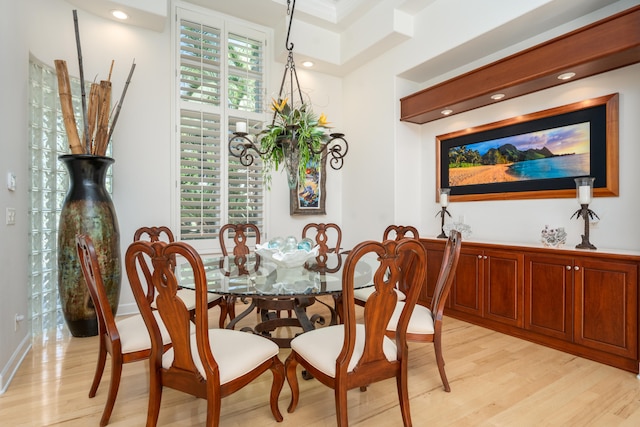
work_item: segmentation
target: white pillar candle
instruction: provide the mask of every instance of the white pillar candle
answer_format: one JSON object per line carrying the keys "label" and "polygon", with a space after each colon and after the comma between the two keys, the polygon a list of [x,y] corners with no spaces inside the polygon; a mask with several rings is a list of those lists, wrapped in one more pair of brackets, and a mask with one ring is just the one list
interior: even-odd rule
{"label": "white pillar candle", "polygon": [[589,204],[591,201],[591,187],[587,185],[585,186],[579,186],[578,193],[578,199],[580,204]]}
{"label": "white pillar candle", "polygon": [[238,133],[246,133],[247,131],[247,126],[246,122],[236,122],[236,130],[234,130]]}
{"label": "white pillar candle", "polygon": [[442,207],[447,207],[449,202],[448,199],[448,194],[446,193],[441,193],[440,196],[440,203]]}

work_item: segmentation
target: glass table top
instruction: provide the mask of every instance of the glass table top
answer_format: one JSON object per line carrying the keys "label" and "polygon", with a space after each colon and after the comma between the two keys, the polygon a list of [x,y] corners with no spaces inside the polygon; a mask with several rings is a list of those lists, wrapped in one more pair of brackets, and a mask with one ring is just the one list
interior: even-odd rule
{"label": "glass table top", "polygon": [[[263,257],[259,257],[259,262],[256,268],[256,256],[252,255],[237,265],[234,257],[210,256],[203,256],[202,258],[206,272],[208,291],[217,294],[240,296],[278,296],[289,297],[299,295],[318,295],[338,293],[342,292],[342,272],[347,255],[328,254],[326,262],[326,268],[319,268],[314,258],[303,265],[296,267],[284,267]],[[354,288],[364,288],[372,285],[373,266],[378,264],[377,260],[373,256],[362,258],[355,267]],[[183,260],[177,259],[176,273],[180,286],[194,289],[193,273],[189,264]]]}

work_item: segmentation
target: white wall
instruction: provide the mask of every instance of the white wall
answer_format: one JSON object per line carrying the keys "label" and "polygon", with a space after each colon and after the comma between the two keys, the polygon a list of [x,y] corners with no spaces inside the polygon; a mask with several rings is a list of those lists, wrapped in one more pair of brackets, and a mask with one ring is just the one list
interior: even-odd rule
{"label": "white wall", "polygon": [[[27,315],[27,302],[28,284],[27,280],[28,228],[27,214],[28,210],[28,197],[27,190],[29,181],[27,152],[28,142],[28,109],[27,104],[28,58],[26,20],[26,5],[22,2],[17,2],[10,0],[0,0],[1,13],[0,18],[0,54],[2,61],[0,68],[0,82],[4,83],[0,99],[0,128],[2,132],[0,148],[0,271],[2,277],[0,284],[0,394],[4,392],[22,357],[30,346],[30,330],[26,321],[21,322],[16,329],[15,318],[16,314]],[[17,180],[17,190],[13,192],[7,190],[6,179],[8,171],[15,173]],[[16,208],[16,225],[5,225],[5,208]]]}
{"label": "white wall", "polygon": [[[85,78],[89,80],[99,80],[107,78],[112,59],[115,63],[111,79],[114,99],[119,98],[133,61],[137,63],[113,136],[113,199],[118,219],[121,238],[122,259],[137,227],[145,225],[162,225],[170,223],[171,153],[170,139],[171,135],[170,96],[171,78],[170,47],[170,30],[168,24],[162,33],[122,24],[101,18],[78,9],[78,16]],[[29,47],[33,55],[45,63],[52,65],[55,59],[66,59],[70,75],[79,75],[72,10],[77,8],[61,0],[30,0],[31,8],[32,30],[29,34]],[[125,313],[137,310],[123,267],[122,272],[123,277],[119,313]]]}
{"label": "white wall", "polygon": [[[591,226],[590,240],[598,249],[612,248],[619,249],[640,250],[640,228],[637,224],[637,213],[640,208],[640,194],[636,189],[640,176],[637,160],[640,156],[640,146],[637,142],[637,136],[640,132],[640,124],[637,119],[640,108],[640,63],[624,68],[476,110],[457,116],[453,116],[420,126],[420,158],[423,165],[435,165],[435,137],[445,133],[564,105],[613,93],[620,93],[619,159],[620,197],[595,198],[590,206],[602,220]],[[584,230],[584,220],[569,219],[579,206],[574,198],[546,199],[451,203],[448,208],[455,220],[461,214],[472,229],[472,239],[484,241],[539,243],[540,232],[546,224],[553,226],[564,226],[568,234],[567,246],[571,247],[581,242],[581,235]],[[420,200],[420,230],[431,236],[438,235],[440,222],[432,215],[440,209],[435,200],[435,172],[432,167],[423,167],[421,180],[425,189]]]}
{"label": "white wall", "polygon": [[[596,198],[591,207],[603,219],[591,228],[591,242],[601,248],[640,249],[640,229],[634,221],[640,198],[634,186],[640,179],[640,172],[634,162],[640,152],[636,139],[640,130],[637,115],[640,102],[638,65],[580,80],[555,88],[422,125],[399,122],[399,99],[444,78],[437,75],[424,75],[424,85],[399,78],[403,73],[437,57],[438,52],[458,47],[460,40],[430,37],[429,28],[434,28],[434,9],[444,7],[444,3],[436,2],[432,8],[427,8],[414,24],[421,34],[363,66],[344,79],[345,117],[349,119],[346,131],[353,140],[354,152],[343,178],[343,228],[348,230],[345,245],[380,236],[385,227],[391,223],[416,225],[423,236],[437,236],[441,221],[434,216],[440,209],[435,200],[435,136],[466,128],[620,91],[620,198]],[[567,247],[579,243],[583,222],[568,219],[578,207],[574,199],[561,199],[452,203],[449,209],[456,221],[461,214],[471,227],[476,240],[538,244],[540,232],[544,225],[565,226],[569,235]],[[622,1],[554,30],[545,38],[540,35],[529,41],[529,46],[636,5],[637,1]],[[528,11],[530,5],[518,3],[518,7],[491,17],[493,25],[505,23]],[[462,28],[479,26],[477,15],[456,15],[456,26]],[[506,39],[500,47],[502,54],[514,53],[524,47],[510,47]]]}

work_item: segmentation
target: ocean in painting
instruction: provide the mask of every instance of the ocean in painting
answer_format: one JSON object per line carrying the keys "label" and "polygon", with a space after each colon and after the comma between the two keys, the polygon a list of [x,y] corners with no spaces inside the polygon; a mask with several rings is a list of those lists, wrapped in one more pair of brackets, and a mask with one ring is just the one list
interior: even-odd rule
{"label": "ocean in painting", "polygon": [[590,153],[583,153],[581,154],[576,154],[545,158],[541,159],[518,162],[511,165],[507,171],[511,175],[518,178],[519,180],[547,179],[590,175]]}

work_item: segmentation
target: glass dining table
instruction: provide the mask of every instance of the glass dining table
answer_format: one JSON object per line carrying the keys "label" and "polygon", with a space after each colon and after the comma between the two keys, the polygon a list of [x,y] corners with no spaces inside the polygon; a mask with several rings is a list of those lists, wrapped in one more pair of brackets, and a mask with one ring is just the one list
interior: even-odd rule
{"label": "glass dining table", "polygon": [[[253,254],[247,257],[202,256],[207,278],[207,292],[223,295],[228,301],[234,303],[238,298],[249,306],[230,321],[225,328],[235,329],[241,321],[257,309],[260,318],[255,325],[243,326],[240,330],[256,333],[270,338],[282,348],[288,348],[294,336],[285,336],[281,333],[274,333],[281,328],[290,327],[301,329],[300,333],[315,329],[315,324],[322,325],[327,323],[321,314],[308,315],[307,309],[316,302],[325,306],[330,315],[329,324],[336,324],[339,320],[339,307],[337,303],[342,293],[342,273],[346,254],[329,254],[324,258],[313,258],[298,266],[287,266],[270,259]],[[372,279],[374,259],[363,258],[356,264],[354,279],[354,289],[372,286]],[[180,286],[194,289],[193,273],[190,266],[177,260],[176,273]],[[316,298],[322,295],[332,295],[334,305]],[[291,314],[285,318],[285,312]]]}

